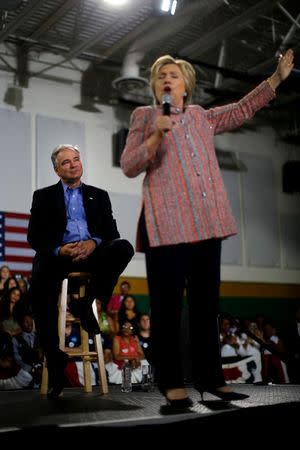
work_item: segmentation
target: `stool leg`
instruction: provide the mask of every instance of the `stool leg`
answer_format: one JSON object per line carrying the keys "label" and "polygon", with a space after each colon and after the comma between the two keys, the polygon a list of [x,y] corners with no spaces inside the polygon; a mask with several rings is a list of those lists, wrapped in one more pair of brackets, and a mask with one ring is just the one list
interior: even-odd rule
{"label": "stool leg", "polygon": [[[87,392],[92,392],[91,375],[91,366],[90,359],[88,355],[84,356],[84,354],[82,358],[83,365],[84,387],[84,391]],[[80,326],[81,340],[82,351],[87,354],[88,354],[89,350],[89,337],[87,332]]]}
{"label": "stool leg", "polygon": [[[97,357],[99,376],[99,384],[100,390],[102,394],[107,394],[108,392],[108,388],[107,379],[104,361],[103,347],[102,344],[101,335],[98,334],[94,336],[94,338],[95,348],[97,353]],[[92,305],[93,312],[97,320],[98,320],[97,315],[97,311],[96,302],[95,299]]]}
{"label": "stool leg", "polygon": [[[88,355],[83,355],[82,358],[83,367],[84,387],[84,391],[87,392],[92,392],[91,373],[91,366],[90,359]],[[89,336],[86,330],[83,329],[81,325],[80,324],[81,343],[82,351],[87,354],[88,354],[89,350]],[[85,290],[85,284],[81,284],[79,288],[79,301],[84,301],[86,288]]]}
{"label": "stool leg", "polygon": [[65,339],[66,317],[67,306],[68,290],[68,278],[65,278],[62,282],[62,286],[60,296],[59,294],[58,307],[59,312],[58,319],[58,324],[59,342],[59,346],[60,350],[64,351],[65,347]]}
{"label": "stool leg", "polygon": [[43,366],[42,371],[42,377],[41,381],[40,392],[42,395],[46,395],[48,391],[48,370],[46,362],[46,359],[44,358]]}

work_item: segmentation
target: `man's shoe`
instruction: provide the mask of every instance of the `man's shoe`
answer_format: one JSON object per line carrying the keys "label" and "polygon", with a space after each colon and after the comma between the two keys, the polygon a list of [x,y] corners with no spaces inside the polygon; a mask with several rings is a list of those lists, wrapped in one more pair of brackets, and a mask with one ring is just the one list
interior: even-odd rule
{"label": "man's shoe", "polygon": [[69,309],[71,313],[74,317],[79,318],[83,329],[90,334],[100,334],[100,330],[98,322],[96,319],[90,302],[85,299],[83,300],[74,300],[70,302]]}
{"label": "man's shoe", "polygon": [[54,399],[58,398],[61,394],[66,384],[66,378],[64,372],[64,370],[68,363],[69,358],[67,354],[60,350],[59,351],[56,358],[55,357],[55,362],[52,367],[48,367],[49,381],[51,386],[48,391],[47,396],[50,399]]}
{"label": "man's shoe", "polygon": [[90,334],[100,334],[100,329],[99,324],[94,314],[91,306],[89,306],[85,312],[85,314],[80,318],[82,327]]}
{"label": "man's shoe", "polygon": [[50,372],[49,373],[49,379],[51,382],[51,386],[48,391],[47,395],[48,399],[54,399],[58,398],[61,394],[65,385],[66,380],[65,377],[64,373],[64,369],[60,368],[56,368]]}

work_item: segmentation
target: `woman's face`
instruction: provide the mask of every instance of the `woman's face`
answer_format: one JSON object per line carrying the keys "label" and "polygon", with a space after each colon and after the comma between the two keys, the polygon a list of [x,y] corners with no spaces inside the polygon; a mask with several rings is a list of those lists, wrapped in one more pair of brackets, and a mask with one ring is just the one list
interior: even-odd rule
{"label": "woman's face", "polygon": [[15,289],[13,289],[10,294],[10,302],[12,303],[16,303],[20,300],[21,296],[21,291],[17,288]]}
{"label": "woman's face", "polygon": [[100,314],[102,311],[102,301],[98,299],[96,299],[96,305],[98,314]]}
{"label": "woman's face", "polygon": [[127,309],[133,309],[135,306],[135,302],[133,298],[131,297],[127,297],[124,302],[126,310]]}
{"label": "woman's face", "polygon": [[18,287],[18,285],[15,279],[13,278],[11,278],[8,283],[8,289],[10,289],[14,287]]}
{"label": "woman's face", "polygon": [[125,336],[129,336],[131,335],[133,331],[133,327],[131,323],[129,322],[125,322],[122,326],[122,334]]}
{"label": "woman's face", "polygon": [[1,280],[5,281],[6,280],[10,277],[10,271],[8,267],[4,266],[5,267],[2,267],[0,275]]}
{"label": "woman's face", "polygon": [[157,77],[154,84],[155,92],[156,97],[160,104],[162,103],[162,98],[166,91],[166,89],[171,96],[172,100],[171,102],[173,106],[179,107],[183,107],[183,103],[184,96],[186,89],[183,75],[179,67],[175,64],[165,64],[158,72]]}

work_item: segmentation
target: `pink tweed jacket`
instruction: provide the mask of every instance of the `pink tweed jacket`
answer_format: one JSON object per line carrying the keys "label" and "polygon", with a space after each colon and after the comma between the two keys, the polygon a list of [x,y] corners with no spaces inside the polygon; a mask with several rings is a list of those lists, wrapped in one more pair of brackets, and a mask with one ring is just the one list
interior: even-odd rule
{"label": "pink tweed jacket", "polygon": [[[214,135],[237,128],[274,98],[275,94],[268,82],[264,81],[238,102],[206,110],[197,105],[189,105],[183,110],[172,108],[171,115],[174,125],[171,131],[166,133],[158,149],[155,159],[150,161],[145,141],[154,131],[154,119],[163,112],[160,106],[148,106],[135,108],[131,116],[130,129],[121,159],[122,171],[129,177],[134,177],[145,171],[143,185],[142,206],[145,212],[146,227],[151,247],[183,243],[192,243],[212,238],[223,238],[236,234],[237,230],[215,153]],[[142,251],[138,229],[136,244],[137,251]]]}

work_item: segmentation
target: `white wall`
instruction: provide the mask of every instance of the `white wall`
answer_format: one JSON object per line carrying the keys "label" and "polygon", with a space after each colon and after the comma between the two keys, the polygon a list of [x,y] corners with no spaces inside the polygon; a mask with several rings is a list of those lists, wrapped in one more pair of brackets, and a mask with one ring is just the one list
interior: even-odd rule
{"label": "white wall", "polygon": [[[31,179],[31,192],[22,191],[22,186],[19,186],[12,169],[6,180],[10,179],[9,188],[1,183],[0,200],[0,210],[6,211],[29,212],[32,192],[37,187],[35,118],[37,114],[68,120],[83,122],[85,130],[85,147],[83,151],[83,159],[85,163],[84,181],[88,183],[106,189],[114,195],[118,193],[139,196],[141,192],[142,175],[134,179],[126,178],[119,168],[112,167],[112,134],[118,130],[121,126],[128,125],[129,111],[118,106],[113,107],[102,105],[97,105],[102,113],[89,113],[74,109],[73,105],[79,103],[80,95],[79,75],[72,73],[73,83],[61,83],[35,78],[30,79],[28,88],[23,90],[23,106],[20,112],[30,113],[31,121],[32,152],[31,169],[26,175]],[[216,142],[220,148],[227,150],[234,151],[239,155],[245,152],[258,155],[265,154],[272,158],[276,175],[277,204],[279,215],[283,213],[300,214],[300,208],[299,195],[288,195],[282,193],[281,182],[281,167],[283,162],[289,158],[294,149],[276,140],[274,132],[267,128],[259,132],[229,133],[216,137]],[[300,283],[300,270],[293,270],[284,268],[283,252],[280,242],[280,267],[270,268],[248,267],[246,261],[243,223],[240,231],[242,238],[243,263],[237,266],[227,265],[222,266],[222,280],[261,282]],[[125,276],[146,277],[144,258],[137,254],[124,272]],[[5,72],[0,72],[0,108],[15,111],[14,107],[3,103],[4,94],[8,85],[13,83],[12,75]],[[5,154],[11,150],[7,147],[1,149],[1,164],[6,161]],[[49,152],[49,171],[51,171],[50,155],[52,148],[44,149]],[[71,135],[68,142],[73,143]],[[55,73],[59,74],[58,68]],[[18,151],[23,152],[21,147]],[[240,197],[242,202],[242,191]]]}

